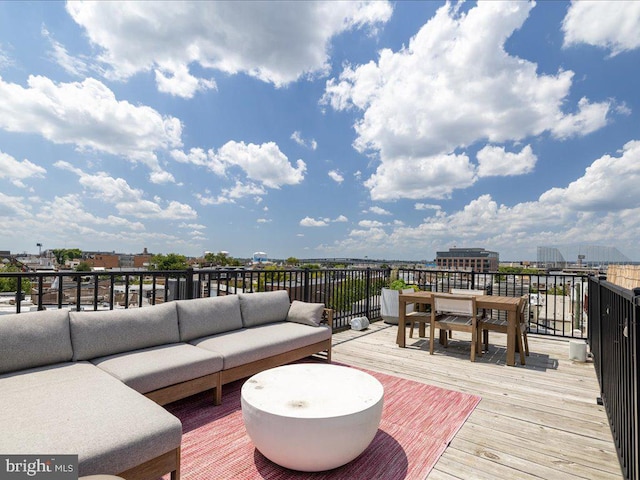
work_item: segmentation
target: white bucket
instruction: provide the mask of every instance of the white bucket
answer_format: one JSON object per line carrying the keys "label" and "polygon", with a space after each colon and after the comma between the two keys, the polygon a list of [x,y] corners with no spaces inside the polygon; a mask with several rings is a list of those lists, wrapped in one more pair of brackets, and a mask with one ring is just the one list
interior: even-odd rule
{"label": "white bucket", "polygon": [[569,359],[572,360],[583,363],[586,362],[587,356],[587,345],[584,341],[578,340],[571,340],[570,345]]}

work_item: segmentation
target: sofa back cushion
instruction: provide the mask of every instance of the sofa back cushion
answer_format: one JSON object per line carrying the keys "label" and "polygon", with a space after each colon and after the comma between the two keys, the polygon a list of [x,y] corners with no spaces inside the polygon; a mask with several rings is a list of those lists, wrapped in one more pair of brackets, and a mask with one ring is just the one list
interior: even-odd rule
{"label": "sofa back cushion", "polygon": [[70,361],[73,354],[69,324],[69,310],[49,310],[43,311],[4,315],[0,316],[0,374],[29,368]]}
{"label": "sofa back cushion", "polygon": [[242,320],[244,327],[250,327],[285,320],[289,311],[290,303],[287,290],[279,290],[270,292],[244,293],[238,294],[239,298],[242,316]]}
{"label": "sofa back cushion", "polygon": [[71,336],[73,348],[73,360],[87,360],[103,356],[171,343],[175,343],[180,341],[176,306],[174,301],[163,304],[149,307],[85,312],[70,311]]}
{"label": "sofa back cushion", "polygon": [[237,295],[222,296],[187,300],[176,301],[177,307],[180,335],[181,341],[187,342],[194,339],[243,328],[239,299]]}

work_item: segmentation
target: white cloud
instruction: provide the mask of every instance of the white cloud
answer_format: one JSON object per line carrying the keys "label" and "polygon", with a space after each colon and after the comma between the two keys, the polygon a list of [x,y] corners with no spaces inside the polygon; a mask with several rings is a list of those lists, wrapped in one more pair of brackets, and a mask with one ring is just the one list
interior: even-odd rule
{"label": "white cloud", "polygon": [[584,176],[569,184],[566,189],[551,189],[541,196],[541,200],[562,204],[573,210],[583,212],[597,212],[616,211],[635,208],[640,206],[640,190],[638,186],[640,182],[640,141],[631,141],[624,145],[619,157],[605,155],[594,162],[585,170]]}
{"label": "white cloud", "polygon": [[332,170],[328,172],[328,176],[337,183],[342,183],[344,180],[344,178],[342,174],[341,174],[336,170]]}
{"label": "white cloud", "polygon": [[[208,157],[207,153],[204,149],[200,148],[191,148],[188,154],[180,150],[175,150],[171,151],[171,155],[173,159],[181,163],[190,163],[199,166],[209,166]],[[220,174],[224,174],[224,170],[221,170]]]}
{"label": "white cloud", "polygon": [[398,198],[445,198],[456,188],[465,188],[477,181],[465,154],[456,152],[478,142],[504,143],[517,141],[548,132],[561,139],[590,133],[606,125],[611,102],[592,103],[586,99],[580,100],[575,112],[564,112],[572,81],[573,72],[560,70],[555,74],[539,74],[535,63],[508,54],[504,44],[516,29],[521,28],[535,4],[531,2],[503,2],[481,2],[464,13],[459,4],[446,3],[411,39],[408,46],[394,52],[389,49],[380,50],[378,61],[356,66],[346,66],[338,78],[329,79],[321,102],[339,110],[353,109],[362,114],[355,124],[357,135],[354,145],[359,152],[377,154],[381,163],[375,174],[365,182],[373,200],[390,200]]}
{"label": "white cloud", "polygon": [[[5,221],[0,221],[0,225],[4,224],[7,227],[11,225],[15,226],[15,219],[25,214],[25,212],[29,207],[25,203],[23,197],[5,195],[0,191],[0,220],[4,219]],[[13,221],[9,220],[13,219]]]}
{"label": "white cloud", "polygon": [[637,49],[640,45],[640,3],[636,1],[614,1],[610,0],[605,2],[595,1],[573,1],[563,21],[562,28],[564,35],[564,46],[567,47],[583,43],[607,49],[614,56],[626,51]]}
{"label": "white cloud", "polygon": [[259,218],[258,220],[257,218],[257,223],[265,224],[267,223],[271,223],[272,221],[271,219]]}
{"label": "white cloud", "polygon": [[513,176],[531,173],[534,169],[538,157],[534,154],[530,145],[525,146],[519,153],[506,152],[504,147],[491,146],[487,145],[479,151],[477,155],[478,163],[478,177],[497,176]]}
{"label": "white cloud", "polygon": [[418,202],[414,204],[415,211],[416,210],[440,210],[441,206],[440,205],[432,204],[427,204]]}
{"label": "white cloud", "polygon": [[373,206],[367,210],[369,211],[367,212],[373,213],[379,215],[391,215],[391,212],[383,208],[377,206]]}
{"label": "white cloud", "polygon": [[9,67],[14,65],[14,61],[13,60],[6,51],[2,44],[0,44],[0,68],[2,68]]}
{"label": "white cloud", "polygon": [[10,132],[35,133],[56,144],[73,144],[80,150],[87,150],[116,155],[134,162],[140,162],[150,167],[152,180],[172,181],[173,177],[161,169],[155,152],[181,146],[182,125],[177,118],[159,114],[156,110],[146,106],[136,106],[126,101],[118,101],[112,91],[95,79],[87,78],[83,82],[55,83],[46,77],[29,76],[27,88],[0,80],[0,97],[4,99],[0,104],[0,128]]}
{"label": "white cloud", "polygon": [[633,253],[637,248],[637,232],[640,227],[640,190],[636,187],[640,181],[640,139],[626,143],[617,156],[605,155],[593,161],[581,177],[562,188],[553,188],[543,193],[535,201],[519,203],[512,206],[499,204],[488,194],[479,196],[457,211],[445,212],[439,206],[417,203],[416,208],[423,210],[432,209],[433,213],[417,225],[395,225],[385,231],[382,224],[369,221],[360,222],[360,229],[353,229],[347,238],[332,245],[324,245],[320,248],[328,253],[382,255],[391,253],[416,255],[421,249],[435,251],[447,245],[480,245],[500,252],[502,259],[523,259],[523,252],[529,251],[531,260],[535,258],[535,246],[577,243],[614,244]]}
{"label": "white cloud", "polygon": [[65,47],[53,38],[49,31],[43,26],[41,30],[41,34],[48,39],[51,45],[51,50],[49,53],[50,58],[68,73],[74,76],[86,76],[90,69],[90,67],[85,59],[76,57],[70,55]]}
{"label": "white cloud", "polygon": [[290,138],[299,145],[312,150],[316,150],[317,148],[317,143],[314,139],[308,140],[308,141],[303,138],[302,137],[301,132],[297,131],[294,131]]}
{"label": "white cloud", "polygon": [[158,89],[161,92],[184,98],[192,98],[198,92],[205,91],[211,89],[215,90],[217,88],[215,80],[211,79],[204,79],[195,77],[190,74],[186,65],[176,65],[171,68],[166,66],[162,69],[155,69],[155,76]]}
{"label": "white cloud", "polygon": [[104,202],[113,204],[120,214],[137,218],[149,219],[154,218],[168,220],[197,218],[197,213],[191,206],[175,201],[164,201],[157,197],[152,201],[143,198],[144,194],[142,190],[132,188],[125,179],[112,177],[103,171],[96,174],[89,174],[78,168],[73,167],[69,162],[57,161],[54,166],[78,175],[79,182],[92,197]]}
{"label": "white cloud", "polygon": [[383,162],[369,179],[363,184],[370,189],[372,199],[382,201],[403,198],[417,199],[430,197],[438,199],[448,197],[454,189],[461,189],[472,185],[476,179],[475,169],[466,155],[443,155],[434,157],[418,158],[396,158],[392,161]]}
{"label": "white cloud", "polygon": [[70,194],[59,197],[56,197],[51,201],[44,204],[38,211],[37,218],[41,221],[47,222],[51,225],[58,225],[62,231],[68,227],[73,231],[85,232],[97,232],[92,227],[106,228],[105,233],[109,228],[120,230],[124,228],[135,231],[144,230],[144,226],[139,222],[132,222],[123,218],[110,215],[105,217],[101,217],[87,211],[84,207],[82,196]]}
{"label": "white cloud", "polygon": [[190,223],[182,223],[178,226],[181,228],[186,228],[196,230],[203,230],[207,228],[207,226],[202,224]]}
{"label": "white cloud", "polygon": [[366,228],[374,228],[383,227],[385,224],[381,222],[373,220],[363,220],[358,223],[359,226]]}
{"label": "white cloud", "polygon": [[[235,186],[228,188],[223,188],[220,194],[216,197],[211,196],[209,191],[206,196],[198,193],[194,195],[202,205],[211,205],[234,204],[238,200],[250,196],[255,196],[255,201],[258,205],[262,200],[261,196],[267,193],[263,187],[252,183],[245,184],[239,181],[236,181]],[[266,207],[262,210],[268,211],[268,207]]]}
{"label": "white cloud", "polygon": [[[99,60],[108,66],[107,76],[118,79],[126,79],[139,72],[155,70],[159,86],[172,93],[190,97],[194,92],[193,84],[201,81],[189,73],[189,65],[196,64],[206,69],[216,69],[229,74],[244,73],[279,87],[305,76],[322,75],[330,70],[328,51],[332,37],[349,30],[368,27],[373,28],[391,18],[392,8],[389,2],[218,2],[68,2],[66,8],[73,19],[84,28],[91,42],[101,50]],[[174,78],[175,85],[168,87],[166,78]]]}
{"label": "white cloud", "polygon": [[46,169],[35,164],[26,159],[20,162],[10,155],[0,150],[0,179],[5,178],[9,179],[15,185],[19,187],[25,187],[23,180],[34,177],[39,178],[44,178],[44,174],[46,173]]}
{"label": "white cloud", "polygon": [[348,222],[348,218],[347,217],[343,215],[340,215],[334,219],[333,222],[344,223],[344,222]]}
{"label": "white cloud", "polygon": [[308,217],[303,218],[299,223],[300,226],[307,227],[323,227],[328,226],[328,221],[325,219],[314,219],[310,217],[306,216]]}
{"label": "white cloud", "polygon": [[262,183],[265,187],[277,189],[284,185],[294,185],[303,181],[306,170],[306,163],[298,158],[295,168],[290,164],[287,157],[282,153],[277,145],[273,142],[264,143],[260,145],[249,143],[230,141],[216,151],[212,150],[208,151],[208,167],[215,173],[219,175],[225,175],[231,167],[240,167],[251,180]]}

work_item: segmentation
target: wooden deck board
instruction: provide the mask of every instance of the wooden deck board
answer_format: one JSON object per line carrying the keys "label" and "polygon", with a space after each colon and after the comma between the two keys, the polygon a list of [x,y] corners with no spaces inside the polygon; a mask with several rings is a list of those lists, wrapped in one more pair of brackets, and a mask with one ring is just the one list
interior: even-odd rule
{"label": "wooden deck board", "polygon": [[567,339],[529,335],[530,354],[524,366],[506,367],[506,335],[491,332],[490,350],[473,362],[469,361],[469,337],[456,331],[448,349],[438,345],[433,356],[428,354],[428,338],[407,338],[407,348],[399,348],[395,343],[397,327],[375,321],[367,330],[359,332],[349,330],[334,334],[332,360],[480,396],[482,400],[442,456],[429,476],[429,480],[541,478],[550,479],[577,479],[581,478],[615,480],[622,477],[605,410],[595,402],[600,392],[592,363],[581,364],[568,360],[569,344]]}

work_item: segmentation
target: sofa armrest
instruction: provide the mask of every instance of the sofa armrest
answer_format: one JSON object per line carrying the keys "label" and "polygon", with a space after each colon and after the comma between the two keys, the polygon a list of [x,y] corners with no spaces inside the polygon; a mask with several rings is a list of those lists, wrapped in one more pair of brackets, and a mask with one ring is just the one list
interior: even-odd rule
{"label": "sofa armrest", "polygon": [[325,308],[323,312],[323,321],[326,321],[327,325],[333,330],[333,309]]}

